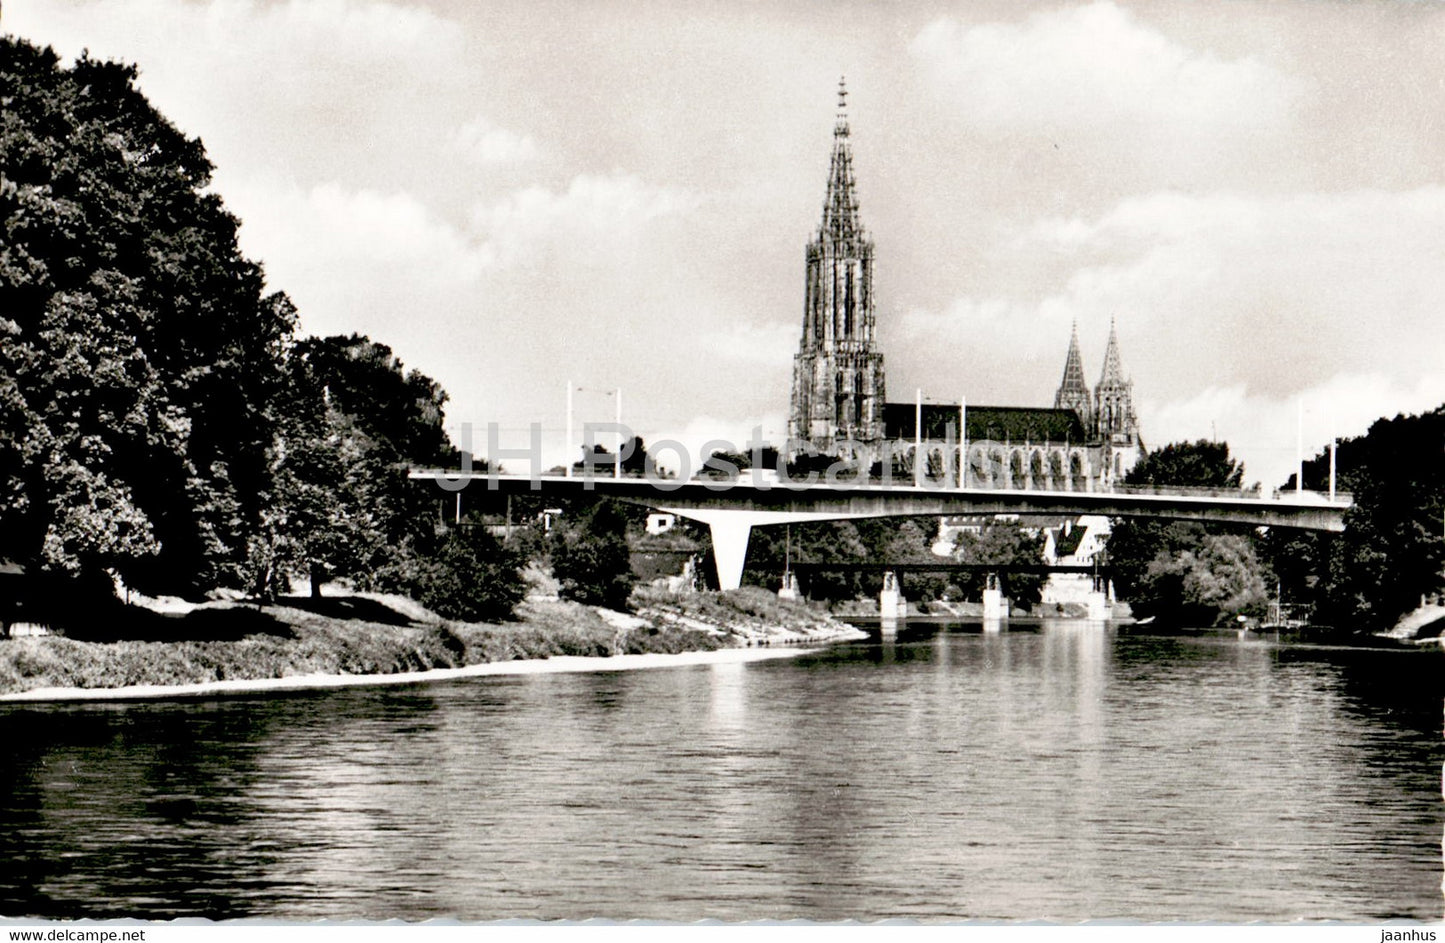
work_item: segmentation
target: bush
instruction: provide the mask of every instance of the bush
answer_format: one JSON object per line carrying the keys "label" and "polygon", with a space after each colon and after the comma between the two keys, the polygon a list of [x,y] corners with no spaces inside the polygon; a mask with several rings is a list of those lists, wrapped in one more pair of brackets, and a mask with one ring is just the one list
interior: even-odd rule
{"label": "bush", "polygon": [[454,530],[435,554],[417,561],[411,589],[418,601],[445,618],[466,621],[492,621],[509,618],[526,591],[519,571],[520,559],[517,554],[501,546],[481,529]]}
{"label": "bush", "polygon": [[554,574],[561,584],[559,593],[562,597],[584,603],[622,610],[627,608],[634,581],[630,565],[630,553],[626,535],[626,519],[612,502],[605,501],[598,504],[581,524],[566,527],[557,535],[552,554]]}

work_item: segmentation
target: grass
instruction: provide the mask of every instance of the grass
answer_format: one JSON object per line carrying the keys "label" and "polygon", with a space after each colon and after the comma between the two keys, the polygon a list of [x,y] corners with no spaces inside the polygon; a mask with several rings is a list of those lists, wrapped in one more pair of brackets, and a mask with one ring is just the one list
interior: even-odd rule
{"label": "grass", "polygon": [[[352,597],[314,602],[292,598],[264,609],[219,606],[176,619],[167,634],[103,641],[51,636],[0,639],[0,694],[46,687],[106,688],[136,685],[171,685],[237,679],[264,679],[316,674],[388,674],[495,662],[555,657],[702,651],[753,644],[769,632],[836,634],[839,626],[803,604],[783,602],[764,590],[746,589],[724,594],[675,594],[645,586],[633,597],[639,615],[603,614],[595,608],[567,601],[527,601],[519,607],[516,621],[498,624],[452,623],[430,615],[410,601]],[[235,631],[243,621],[255,630],[241,636]]]}

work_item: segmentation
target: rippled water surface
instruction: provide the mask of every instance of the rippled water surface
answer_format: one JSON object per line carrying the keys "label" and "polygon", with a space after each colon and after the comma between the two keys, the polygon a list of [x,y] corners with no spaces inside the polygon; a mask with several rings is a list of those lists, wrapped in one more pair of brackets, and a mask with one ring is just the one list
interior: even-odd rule
{"label": "rippled water surface", "polygon": [[967,626],[925,629],[896,643],[843,645],[794,660],[643,671],[479,679],[427,686],[200,702],[0,709],[0,915],[351,918],[807,918],[1251,920],[1427,918],[1441,917],[1441,708],[1445,682],[1438,654],[1287,647],[1229,637],[1150,637],[1062,623],[987,635]]}

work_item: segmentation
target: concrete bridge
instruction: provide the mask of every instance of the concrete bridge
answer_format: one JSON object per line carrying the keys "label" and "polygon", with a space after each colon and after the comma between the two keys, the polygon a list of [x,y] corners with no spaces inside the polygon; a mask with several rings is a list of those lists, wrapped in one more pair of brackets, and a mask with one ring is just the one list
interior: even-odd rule
{"label": "concrete bridge", "polygon": [[537,494],[568,498],[607,497],[672,513],[709,525],[721,589],[739,587],[751,528],[775,524],[882,517],[986,515],[1094,515],[1233,523],[1337,532],[1344,531],[1343,513],[1351,506],[1349,496],[1299,492],[1271,493],[1189,488],[1132,488],[1109,491],[1091,491],[945,487],[939,484],[892,485],[873,482],[785,481],[747,473],[734,480],[666,480],[655,478],[510,474],[417,468],[409,473],[412,479],[436,481],[447,493],[475,487],[499,494]]}

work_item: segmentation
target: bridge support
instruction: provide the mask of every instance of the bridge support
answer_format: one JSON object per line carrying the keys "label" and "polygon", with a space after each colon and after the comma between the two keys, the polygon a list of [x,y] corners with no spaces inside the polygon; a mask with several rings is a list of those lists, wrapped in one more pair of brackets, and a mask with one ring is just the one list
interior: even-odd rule
{"label": "bridge support", "polygon": [[790,571],[783,574],[781,587],[778,592],[779,599],[795,600],[801,597],[797,581],[796,575]]}
{"label": "bridge support", "polygon": [[862,515],[802,511],[759,511],[731,508],[696,508],[668,506],[656,506],[658,510],[709,525],[720,590],[726,591],[740,588],[751,528],[757,526],[809,521],[845,519]]}
{"label": "bridge support", "polygon": [[901,584],[896,571],[885,571],[883,585],[879,597],[879,608],[880,618],[885,621],[894,621],[896,626],[896,620],[905,619],[907,611],[907,600],[902,594]]}
{"label": "bridge support", "polygon": [[987,573],[982,601],[983,605],[983,619],[985,631],[997,631],[1008,616],[1006,602],[1003,597],[997,573]]}
{"label": "bridge support", "polygon": [[751,524],[745,521],[729,520],[713,520],[709,524],[720,589],[725,591],[740,588],[751,528]]}
{"label": "bridge support", "polygon": [[1093,580],[1093,586],[1086,599],[1087,615],[1088,620],[1104,621],[1110,617],[1110,602],[1111,588],[1109,580],[1104,575],[1096,575]]}

